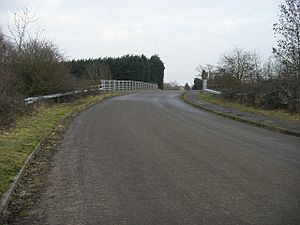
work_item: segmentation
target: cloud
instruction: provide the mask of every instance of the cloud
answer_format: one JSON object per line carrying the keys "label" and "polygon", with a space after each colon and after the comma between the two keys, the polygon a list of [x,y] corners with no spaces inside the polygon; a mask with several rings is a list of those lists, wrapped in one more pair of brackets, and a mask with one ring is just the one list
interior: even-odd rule
{"label": "cloud", "polygon": [[[212,0],[208,1],[204,0],[154,0],[150,1],[140,0],[91,0],[87,1],[79,0],[28,0],[28,5],[37,15],[40,19],[40,24],[45,28],[47,36],[58,43],[62,48],[66,49],[70,58],[115,56],[129,54],[145,54],[149,56],[153,54],[159,54],[166,63],[166,80],[176,80],[181,83],[191,81],[195,72],[195,68],[199,64],[216,63],[220,54],[225,50],[229,50],[234,46],[239,46],[250,50],[257,49],[263,54],[268,55],[274,42],[272,31],[272,24],[276,20],[277,12],[277,7],[273,0],[255,0],[251,1],[239,0]],[[6,19],[9,15],[9,11],[21,6],[23,1],[14,0],[6,1],[0,0],[2,5],[0,12],[1,26],[6,26]]]}

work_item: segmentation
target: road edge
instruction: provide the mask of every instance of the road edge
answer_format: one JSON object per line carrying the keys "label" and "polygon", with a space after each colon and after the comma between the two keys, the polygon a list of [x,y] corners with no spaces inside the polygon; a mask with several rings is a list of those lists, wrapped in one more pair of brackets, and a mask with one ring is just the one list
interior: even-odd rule
{"label": "road edge", "polygon": [[[14,179],[14,180],[10,185],[9,189],[3,194],[0,200],[0,221],[1,223],[4,218],[5,220],[6,212],[12,196],[27,169],[31,163],[34,157],[38,154],[46,140],[51,136],[54,131],[58,130],[60,125],[62,124],[66,125],[70,124],[75,117],[80,113],[91,107],[96,104],[108,99],[119,96],[128,94],[132,94],[132,92],[128,93],[115,93],[116,95],[112,96],[104,96],[104,98],[93,102],[93,101],[86,104],[81,107],[77,110],[68,114],[59,122],[57,126],[50,130],[46,136],[39,142],[35,148],[27,158],[24,163],[22,167]],[[114,94],[114,93],[110,93],[110,94]]]}
{"label": "road edge", "polygon": [[198,104],[194,102],[187,98],[187,96],[186,96],[188,92],[184,92],[180,97],[180,99],[184,101],[186,103],[196,108],[222,116],[226,118],[245,123],[259,127],[264,128],[277,132],[289,135],[300,137],[300,133],[280,127],[274,126],[256,121],[250,120],[243,118],[230,114],[213,110]]}

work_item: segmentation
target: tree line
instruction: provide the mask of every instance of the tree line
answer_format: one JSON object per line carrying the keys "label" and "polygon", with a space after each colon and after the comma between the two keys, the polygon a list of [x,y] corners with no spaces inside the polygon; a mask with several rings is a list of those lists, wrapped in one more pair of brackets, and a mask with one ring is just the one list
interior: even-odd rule
{"label": "tree line", "polygon": [[[252,52],[239,48],[235,48],[231,51],[225,53],[220,57],[217,65],[212,65],[208,64],[200,66],[196,69],[200,75],[208,75],[208,88],[222,91],[222,97],[230,101],[236,101],[247,105],[269,109],[277,109],[282,108],[287,109],[292,113],[300,113],[300,37],[299,33],[300,27],[300,0],[287,0],[279,5],[280,12],[278,22],[273,25],[273,29],[277,39],[277,46],[273,48],[273,55],[267,60],[263,61],[257,52]],[[201,82],[199,78],[196,78],[194,88],[197,89],[201,88]]]}
{"label": "tree line", "polygon": [[113,58],[113,57],[100,58],[96,59],[86,59],[72,60],[65,63],[69,70],[72,75],[79,79],[86,79],[90,80],[96,84],[100,82],[101,79],[126,80],[130,80],[141,81],[145,82],[156,83],[160,89],[163,89],[164,71],[164,64],[158,55],[154,55],[148,58],[144,55],[125,55],[125,56]]}

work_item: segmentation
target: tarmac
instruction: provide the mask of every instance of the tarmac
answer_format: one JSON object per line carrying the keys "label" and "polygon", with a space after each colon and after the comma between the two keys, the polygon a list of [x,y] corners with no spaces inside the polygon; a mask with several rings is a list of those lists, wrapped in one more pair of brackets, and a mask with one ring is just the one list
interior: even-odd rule
{"label": "tarmac", "polygon": [[57,152],[52,161],[52,165],[46,178],[45,188],[41,194],[41,198],[25,220],[17,224],[82,225],[93,225],[97,224],[110,225],[122,224],[127,225],[185,225],[244,224],[263,225],[300,224],[300,168],[300,138],[280,133],[225,118],[190,106],[180,100],[181,92],[163,91],[154,93],[139,93],[113,98],[90,107],[76,117],[64,135],[63,142],[58,147]]}

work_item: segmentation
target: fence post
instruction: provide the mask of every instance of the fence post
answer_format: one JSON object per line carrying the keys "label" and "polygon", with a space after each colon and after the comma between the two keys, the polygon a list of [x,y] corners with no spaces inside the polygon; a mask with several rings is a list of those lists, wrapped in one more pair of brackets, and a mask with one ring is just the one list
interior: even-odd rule
{"label": "fence post", "polygon": [[105,92],[104,87],[104,80],[101,80],[101,84],[100,88],[102,88],[103,92]]}

